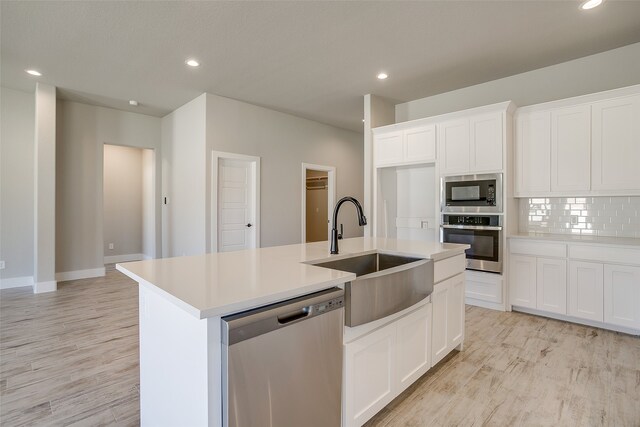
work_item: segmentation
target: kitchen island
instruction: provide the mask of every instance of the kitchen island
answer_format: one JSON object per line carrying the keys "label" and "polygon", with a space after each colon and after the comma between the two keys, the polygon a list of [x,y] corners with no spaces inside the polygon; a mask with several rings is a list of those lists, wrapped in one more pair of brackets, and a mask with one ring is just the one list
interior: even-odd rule
{"label": "kitchen island", "polygon": [[[139,283],[141,419],[142,425],[220,425],[222,421],[222,364],[221,317],[338,286],[355,279],[355,274],[307,264],[329,259],[333,260],[377,251],[431,259],[443,267],[435,269],[436,283],[456,275],[463,278],[465,245],[373,238],[353,238],[340,241],[340,255],[329,255],[329,242],[292,245],[234,252],[152,260],[120,264],[116,268]],[[374,329],[382,323],[377,321],[357,327]]]}

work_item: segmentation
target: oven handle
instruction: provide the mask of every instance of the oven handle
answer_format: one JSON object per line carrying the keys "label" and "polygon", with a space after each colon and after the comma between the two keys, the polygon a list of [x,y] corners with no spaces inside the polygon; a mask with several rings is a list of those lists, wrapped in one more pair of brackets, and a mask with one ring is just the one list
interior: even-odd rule
{"label": "oven handle", "polygon": [[479,230],[498,231],[502,231],[503,227],[499,226],[483,226],[461,225],[454,225],[444,224],[439,227],[446,229],[460,229]]}

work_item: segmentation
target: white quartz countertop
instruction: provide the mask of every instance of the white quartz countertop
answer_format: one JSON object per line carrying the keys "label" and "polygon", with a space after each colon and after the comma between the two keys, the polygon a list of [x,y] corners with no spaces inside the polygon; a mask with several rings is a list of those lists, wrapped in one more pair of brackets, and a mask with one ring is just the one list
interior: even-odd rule
{"label": "white quartz countertop", "polygon": [[633,246],[640,247],[640,239],[638,238],[615,237],[595,236],[560,234],[537,233],[532,232],[528,233],[519,233],[508,236],[510,238],[520,239],[541,240],[556,241],[568,243],[586,243],[608,245]]}
{"label": "white quartz countertop", "polygon": [[463,253],[469,246],[456,244],[376,238],[353,238],[339,241],[340,255],[329,255],[329,242],[290,245],[232,252],[160,259],[117,264],[116,269],[162,296],[200,319],[230,314],[315,292],[342,284],[355,278],[355,274],[309,265],[304,262],[338,259],[356,254],[363,254],[378,251],[438,260]]}

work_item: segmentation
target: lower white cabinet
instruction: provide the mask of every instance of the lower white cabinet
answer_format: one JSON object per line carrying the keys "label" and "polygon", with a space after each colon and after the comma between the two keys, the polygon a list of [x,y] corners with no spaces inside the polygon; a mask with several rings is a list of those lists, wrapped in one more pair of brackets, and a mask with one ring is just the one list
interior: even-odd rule
{"label": "lower white cabinet", "polygon": [[575,317],[595,321],[603,322],[603,264],[599,263],[578,261],[569,261],[569,295],[568,314]]}
{"label": "lower white cabinet", "polygon": [[518,306],[532,308],[536,308],[537,298],[536,293],[536,274],[537,266],[535,257],[519,255],[512,255],[510,258],[510,288],[511,304]]}
{"label": "lower white cabinet", "polygon": [[604,264],[604,322],[612,324],[636,329],[640,329],[640,267],[611,265]]}
{"label": "lower white cabinet", "polygon": [[537,309],[560,314],[566,314],[567,310],[566,261],[556,259],[536,258],[536,289]]}
{"label": "lower white cabinet", "polygon": [[383,408],[431,367],[431,331],[432,305],[428,303],[403,317],[387,325],[345,345],[345,361],[343,407],[343,426],[360,426]]}
{"label": "lower white cabinet", "polygon": [[437,364],[441,360],[453,349],[462,343],[464,338],[464,282],[464,274],[460,274],[435,285],[432,295],[433,315],[432,344],[432,365]]}

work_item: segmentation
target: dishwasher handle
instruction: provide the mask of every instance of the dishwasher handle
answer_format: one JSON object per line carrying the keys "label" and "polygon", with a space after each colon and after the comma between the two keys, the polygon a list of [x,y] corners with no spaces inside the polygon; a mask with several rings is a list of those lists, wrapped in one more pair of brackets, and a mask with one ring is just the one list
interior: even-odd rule
{"label": "dishwasher handle", "polygon": [[277,316],[278,324],[283,325],[308,317],[309,317],[313,306],[306,306],[299,310],[294,311],[283,315]]}

